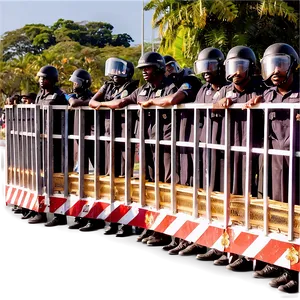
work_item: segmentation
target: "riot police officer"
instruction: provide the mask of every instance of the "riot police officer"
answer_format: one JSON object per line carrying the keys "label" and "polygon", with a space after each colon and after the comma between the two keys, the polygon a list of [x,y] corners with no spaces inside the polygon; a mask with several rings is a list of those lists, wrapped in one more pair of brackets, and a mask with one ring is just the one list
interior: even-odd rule
{"label": "riot police officer", "polygon": [[[64,93],[57,85],[58,79],[58,70],[54,66],[48,65],[41,68],[37,74],[39,79],[39,83],[40,89],[37,95],[35,103],[41,107],[51,105],[66,105],[68,104],[65,98]],[[53,149],[54,159],[53,172],[62,172],[61,153],[61,141],[53,138]],[[53,134],[61,134],[61,119],[60,112],[54,110],[53,115]],[[31,212],[23,218],[33,217],[27,222],[31,224],[46,222],[47,220],[45,213],[39,213],[32,217],[34,213]],[[55,226],[52,224],[59,225],[65,225],[67,222],[65,215],[55,214],[55,218],[44,225],[47,226]]]}
{"label": "riot police officer", "polygon": [[[137,69],[138,68],[142,69],[143,78],[147,81],[144,85],[137,89],[130,95],[120,100],[114,100],[107,102],[101,102],[100,106],[112,108],[122,108],[130,104],[134,104],[146,102],[150,99],[160,98],[160,97],[175,93],[177,89],[170,79],[165,76],[165,62],[163,57],[157,52],[147,52],[139,58]],[[171,130],[170,117],[170,113],[160,112],[159,115],[161,128],[156,128],[155,114],[154,111],[145,112],[145,126],[144,135],[146,139],[155,137],[156,130],[159,130],[164,139],[169,139]],[[155,176],[154,164],[155,150],[154,145],[145,144],[146,173],[146,179],[154,182]],[[138,242],[143,240],[149,245],[164,245],[169,243],[170,239],[169,237],[156,233],[152,238],[153,243],[148,240],[143,239],[148,238],[154,232],[145,230],[138,238]],[[164,165],[165,174],[160,173],[160,180],[167,182],[170,180],[170,172],[171,168],[170,159],[170,152],[163,150],[162,151],[164,158],[160,165]],[[139,122],[137,122],[137,126],[139,126]]]}
{"label": "riot police officer", "polygon": [[[276,43],[271,45],[265,50],[261,63],[262,74],[263,80],[271,87],[265,91],[262,97],[256,97],[250,100],[245,106],[249,108],[260,102],[273,103],[300,103],[299,73],[296,68],[300,62],[299,56],[293,47],[284,43]],[[286,150],[290,150],[290,122],[294,122],[295,151],[300,151],[300,141],[299,137],[300,129],[300,111],[296,111],[294,116],[290,116],[290,111],[282,109],[269,110],[270,147],[274,149]],[[271,155],[271,162],[269,170],[269,180],[272,186],[271,197],[272,199],[284,202],[288,202],[288,190],[289,172],[289,158],[281,155]],[[259,278],[274,278],[269,284],[281,291],[289,293],[297,293],[299,288],[299,273],[288,269],[284,269],[274,265],[267,264],[262,270],[254,272],[254,277]],[[299,205],[300,194],[299,187],[300,162],[299,158],[295,158],[294,178],[293,179],[293,194],[294,198],[292,200],[294,204]]]}
{"label": "riot police officer", "polygon": [[[163,107],[184,103],[193,102],[201,85],[201,83],[189,68],[181,68],[175,59],[169,55],[165,55],[164,58],[166,66],[166,70],[165,74],[174,84],[178,89],[176,93],[162,97],[148,100],[148,101],[138,103],[143,107],[148,107],[152,105]],[[190,184],[190,179],[193,173],[192,149],[185,147],[180,147],[179,156],[179,166],[177,166],[177,176],[176,183],[180,182],[182,184]],[[190,131],[193,118],[193,114],[189,111],[177,111],[177,131],[179,135],[179,139],[185,142]],[[170,244],[163,247],[164,250],[169,251],[169,254],[176,254],[180,251],[191,245],[191,243],[183,240],[179,243],[178,238],[173,238]],[[187,249],[187,251],[194,251],[198,249],[192,245],[192,248]]]}
{"label": "riot police officer", "polygon": [[[226,79],[233,83],[222,87],[220,91],[216,92],[214,96],[215,108],[227,108],[234,103],[245,103],[254,97],[262,94],[265,88],[262,82],[258,81],[254,76],[256,69],[256,56],[251,48],[244,46],[234,46],[228,53],[224,62],[225,66]],[[230,162],[230,185],[231,193],[237,195],[244,195],[245,183],[245,153],[236,152],[232,152]],[[247,115],[245,111],[241,110],[231,110],[231,124],[230,122],[231,137],[230,146],[246,146],[246,133]],[[263,136],[261,128],[263,120],[262,112],[255,111],[253,115],[254,122],[252,122],[252,129],[254,133],[252,143],[254,148],[262,146]],[[248,271],[253,270],[253,260],[244,257],[236,259],[233,263],[226,265],[228,269],[235,271]],[[251,167],[252,173],[250,178],[251,182],[250,192],[253,196],[257,196],[257,183],[256,179],[258,172],[258,156],[253,154]],[[225,126],[222,124],[221,144],[224,144],[225,137],[224,130]],[[224,264],[228,264],[228,259],[223,256],[219,259]],[[222,111],[215,112],[222,114]]]}
{"label": "riot police officer", "polygon": [[[114,99],[120,100],[129,95],[137,88],[139,81],[132,79],[134,72],[134,67],[132,63],[123,59],[112,57],[107,59],[105,65],[105,75],[111,79],[104,83],[104,84],[89,102],[89,106],[96,109],[103,105],[101,104]],[[123,143],[115,143],[115,176],[125,176],[125,147]],[[123,237],[131,234],[132,230],[131,226],[120,226],[116,223],[108,223],[105,229],[105,234],[116,234],[117,237]],[[115,112],[115,133],[116,137],[125,137],[125,116],[123,112]],[[110,142],[105,141],[105,174],[110,175]],[[105,117],[105,136],[110,136],[110,111],[104,111]],[[132,145],[132,163],[133,163],[134,149],[134,145]],[[132,123],[134,124],[136,118],[132,118]],[[135,128],[132,125],[132,130]],[[133,169],[133,164],[132,165],[132,171]]]}

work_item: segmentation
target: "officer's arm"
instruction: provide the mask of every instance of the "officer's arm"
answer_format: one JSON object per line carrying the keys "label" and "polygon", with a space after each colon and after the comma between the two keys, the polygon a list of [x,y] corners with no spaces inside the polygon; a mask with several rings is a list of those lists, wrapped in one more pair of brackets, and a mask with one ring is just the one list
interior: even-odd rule
{"label": "officer's arm", "polygon": [[176,92],[176,93],[168,95],[167,96],[158,98],[150,99],[148,101],[139,103],[142,107],[148,107],[152,105],[161,106],[159,107],[164,107],[178,104],[184,101],[184,99],[188,96],[182,91],[180,90]]}
{"label": "officer's arm", "polygon": [[126,106],[131,104],[135,104],[134,100],[129,96],[121,99],[115,99],[110,101],[100,102],[99,103],[99,107],[105,107],[113,109],[122,108]]}
{"label": "officer's arm", "polygon": [[104,92],[102,88],[91,98],[91,99],[88,103],[88,105],[92,108],[96,109],[100,108],[100,103],[102,102],[99,102],[104,100],[104,98],[105,92]]}

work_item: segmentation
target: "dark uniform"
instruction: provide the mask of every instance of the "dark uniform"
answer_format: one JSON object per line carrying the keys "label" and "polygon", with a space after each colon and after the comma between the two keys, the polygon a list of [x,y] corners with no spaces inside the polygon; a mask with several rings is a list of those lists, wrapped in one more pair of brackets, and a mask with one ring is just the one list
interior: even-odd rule
{"label": "dark uniform", "polygon": [[[229,98],[235,103],[245,103],[254,97],[262,94],[264,90],[264,86],[255,80],[251,79],[243,92],[240,92],[235,88],[233,83],[224,87],[214,95],[214,102],[216,102],[224,97]],[[231,152],[231,193],[238,195],[243,195],[245,186],[245,172],[246,168],[245,163],[246,153],[236,152]],[[247,112],[240,110],[231,110],[230,137],[231,137],[230,146],[246,146],[246,138]],[[253,147],[261,147],[263,139],[262,124],[263,119],[260,111],[254,111],[253,114],[252,130],[253,134],[253,139],[252,143]],[[252,167],[250,166],[252,171],[251,188],[252,186],[251,192],[253,196],[257,196],[257,185],[258,163],[258,157],[255,155],[252,156]],[[224,122],[225,120],[223,117],[222,132],[220,143],[225,144],[225,132],[224,130],[225,126]]]}
{"label": "dark uniform", "polygon": [[[37,74],[41,88],[37,95],[35,103],[41,107],[52,105],[69,105],[66,99],[63,91],[55,85],[58,80],[58,72],[56,68],[52,66],[43,66]],[[53,173],[64,172],[63,156],[62,141],[59,139],[53,139]],[[53,119],[47,121],[52,121],[51,126],[52,124],[53,134],[61,134],[64,123],[62,123],[61,111],[57,110],[53,110]],[[47,226],[63,225],[67,223],[66,215],[55,214],[53,219],[44,225]],[[45,222],[47,218],[45,213],[39,213],[29,220],[29,223],[33,224],[38,223]],[[41,122],[41,133],[46,133],[43,130],[43,125]],[[40,121],[44,121],[42,116]],[[30,216],[31,212],[27,215]]]}
{"label": "dark uniform", "polygon": [[[139,80],[130,80],[121,86],[116,86],[113,81],[106,81],[100,89],[104,96],[103,101],[110,101],[114,99],[121,99],[131,94],[138,86]],[[125,147],[124,143],[120,143],[115,145],[115,176],[125,176]],[[115,120],[115,137],[125,137],[125,114],[120,112],[116,111]],[[108,159],[110,156],[110,142],[105,142],[105,174],[110,174],[109,166],[110,162],[110,159]],[[110,136],[110,114],[109,110],[104,112],[105,116],[105,136]],[[132,126],[132,133],[133,135],[134,126]],[[134,155],[134,149],[132,149],[132,155]],[[135,118],[132,120],[134,125]]]}
{"label": "dark uniform", "polygon": [[[191,74],[189,69],[183,69],[182,71],[176,74],[172,74],[168,77],[171,77],[178,90],[183,92],[187,95],[182,103],[194,102],[197,94],[201,86],[201,82],[195,75]],[[187,185],[192,185],[193,169],[193,148],[187,147],[180,147],[179,170],[180,184]],[[189,141],[193,131],[192,127],[194,116],[193,110],[180,110],[177,115],[178,117],[177,124],[179,124],[179,141]]]}
{"label": "dark uniform", "polygon": [[[175,93],[177,90],[176,86],[173,84],[171,80],[164,77],[159,86],[154,88],[149,82],[145,84],[141,87],[137,89],[128,97],[127,104],[136,104],[139,102],[144,102],[150,99],[162,97],[171,94]],[[166,140],[171,140],[171,119],[170,112],[166,110],[160,110],[159,114],[161,127],[159,129],[159,136]],[[145,144],[146,173],[146,178],[151,181],[154,181],[154,169],[155,149],[154,145]],[[145,129],[144,131],[145,139],[154,139],[156,134],[155,117],[155,112],[150,110],[145,113]],[[160,173],[160,180],[166,182],[170,182],[171,178],[171,155],[170,150],[166,147],[163,151],[163,160],[162,164],[164,165],[164,177],[161,171]],[[138,134],[139,123],[137,121],[136,132]]]}
{"label": "dark uniform", "polygon": [[[223,152],[213,149],[210,152],[210,170],[208,171],[210,175],[210,186],[213,191],[218,191],[222,192],[224,189],[223,179],[224,177],[224,157]],[[223,114],[215,112],[209,112],[209,125],[211,129],[211,134],[208,140],[208,143],[217,144],[221,144],[222,122]],[[221,85],[217,90],[217,91],[213,89],[212,84],[207,83],[201,87],[198,93],[196,98],[195,103],[213,103],[213,98],[216,93],[220,91]],[[200,127],[199,138],[200,142],[206,142],[206,137],[207,115],[206,111],[201,110],[200,115]],[[207,154],[204,148],[201,162],[202,166],[202,170],[200,172],[200,187],[206,190],[206,180],[205,176],[207,167]],[[227,84],[224,81],[223,85]]]}

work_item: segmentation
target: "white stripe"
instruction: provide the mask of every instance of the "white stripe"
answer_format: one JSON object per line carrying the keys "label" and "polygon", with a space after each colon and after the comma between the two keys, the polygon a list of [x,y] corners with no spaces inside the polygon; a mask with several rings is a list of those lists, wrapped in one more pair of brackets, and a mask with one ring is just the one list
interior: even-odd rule
{"label": "white stripe", "polygon": [[186,219],[178,217],[177,217],[166,229],[164,233],[172,236],[181,228],[186,221]]}
{"label": "white stripe", "polygon": [[[16,198],[16,205],[19,206],[20,206],[21,203],[23,199],[26,195],[24,195],[25,191],[22,189],[20,196],[19,196],[17,200]],[[20,187],[19,190],[21,189]]]}
{"label": "white stripe", "polygon": [[280,266],[286,268],[290,268],[290,262],[286,257],[286,256],[288,252],[288,248],[282,255],[274,264],[278,266]]}
{"label": "white stripe", "polygon": [[11,203],[14,204],[16,203],[16,198],[19,191],[19,189],[16,189],[14,193],[12,198]]}
{"label": "white stripe", "polygon": [[119,223],[123,224],[127,224],[131,221],[138,215],[139,211],[136,209],[132,207],[131,208],[118,222]]}
{"label": "white stripe", "polygon": [[26,207],[28,202],[29,202],[30,197],[31,195],[30,191],[26,191],[27,194],[26,195],[23,205],[23,207]]}
{"label": "white stripe", "polygon": [[243,255],[251,258],[255,257],[268,243],[270,240],[270,238],[268,237],[262,236],[258,236],[256,240],[244,251]]}
{"label": "white stripe", "polygon": [[220,251],[224,251],[224,247],[225,248],[222,244],[221,242],[223,237],[223,234],[221,234],[221,235],[217,240],[211,247],[211,248],[216,249]]}
{"label": "white stripe", "polygon": [[29,209],[32,210],[36,202],[38,202],[38,194],[39,193],[35,192],[33,197],[30,203]]}
{"label": "white stripe", "polygon": [[205,232],[208,228],[210,226],[206,223],[200,223],[186,238],[187,241],[196,242]]}
{"label": "white stripe", "polygon": [[167,215],[168,214],[159,213],[159,214],[154,222],[149,229],[154,230],[155,230],[157,226],[159,226],[164,219]]}
{"label": "white stripe", "polygon": [[113,211],[114,210],[120,205],[120,202],[119,201],[115,201],[115,202],[111,204],[107,207],[95,218],[100,219],[101,219],[105,220]]}
{"label": "white stripe", "polygon": [[[7,201],[11,196],[13,189],[12,187],[9,187],[6,198]],[[11,202],[11,201],[10,200],[10,202]]]}

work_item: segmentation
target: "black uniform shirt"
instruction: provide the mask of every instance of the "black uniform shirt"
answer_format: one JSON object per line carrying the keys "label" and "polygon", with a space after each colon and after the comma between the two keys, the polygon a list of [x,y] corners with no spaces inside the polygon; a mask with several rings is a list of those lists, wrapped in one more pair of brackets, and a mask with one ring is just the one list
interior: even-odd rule
{"label": "black uniform shirt", "polygon": [[44,105],[68,105],[68,103],[66,99],[65,98],[64,93],[60,88],[56,87],[55,86],[52,92],[45,93],[45,90],[41,89],[38,93],[36,98],[35,103],[43,106]]}
{"label": "black uniform shirt", "polygon": [[[271,139],[275,139],[280,141],[281,146],[278,146],[282,149],[289,149],[290,125],[290,111],[285,109],[277,109],[269,111],[270,129],[270,135]],[[299,83],[295,80],[289,91],[284,95],[280,94],[277,87],[273,87],[265,91],[263,95],[263,101],[270,103],[300,103],[300,92]],[[294,129],[297,130],[298,135],[299,133],[299,121],[297,121]],[[295,120],[297,112],[299,115],[299,110],[296,109],[294,118]],[[299,140],[298,138],[297,144],[299,144]],[[299,149],[299,146],[296,147]]]}

